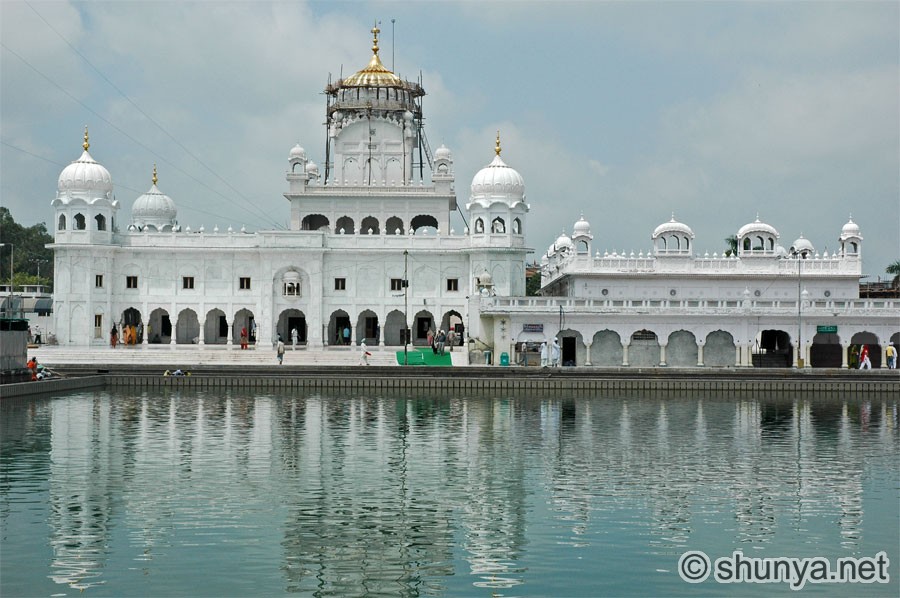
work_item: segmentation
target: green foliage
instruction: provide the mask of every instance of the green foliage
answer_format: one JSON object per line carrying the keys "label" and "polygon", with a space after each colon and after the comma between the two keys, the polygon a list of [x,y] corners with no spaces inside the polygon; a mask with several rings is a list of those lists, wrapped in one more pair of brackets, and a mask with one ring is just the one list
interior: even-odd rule
{"label": "green foliage", "polygon": [[886,273],[894,276],[892,285],[897,288],[900,288],[900,260],[897,260],[892,263],[888,265],[886,269]]}
{"label": "green foliage", "polygon": [[539,296],[540,292],[541,284],[541,275],[539,271],[534,274],[526,279],[526,296]]}
{"label": "green foliage", "polygon": [[736,235],[731,235],[733,236],[726,237],[725,240],[727,247],[724,253],[726,257],[736,256],[738,251],[738,240]]}
{"label": "green foliage", "polygon": [[53,242],[53,238],[48,232],[45,223],[39,223],[29,227],[24,227],[16,222],[7,207],[0,207],[0,242],[13,245],[12,249],[8,245],[0,248],[0,282],[8,285],[10,277],[10,256],[12,252],[13,268],[13,284],[18,290],[21,285],[43,284],[51,290],[53,278],[53,251],[44,246]]}

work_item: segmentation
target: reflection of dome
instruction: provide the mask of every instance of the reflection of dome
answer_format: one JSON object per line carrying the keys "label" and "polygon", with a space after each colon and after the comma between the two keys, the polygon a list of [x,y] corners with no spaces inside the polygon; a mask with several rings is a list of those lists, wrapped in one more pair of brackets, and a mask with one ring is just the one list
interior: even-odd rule
{"label": "reflection of dome", "polygon": [[93,159],[88,152],[89,145],[87,128],[85,129],[83,148],[83,153],[79,159],[66,166],[59,176],[58,183],[59,194],[88,193],[95,196],[111,197],[113,187],[110,173],[107,169]]}
{"label": "reflection of dome", "polygon": [[740,239],[751,233],[758,232],[762,232],[770,234],[776,238],[780,236],[776,229],[770,225],[762,222],[757,218],[754,222],[746,224],[739,229],[737,235]]}
{"label": "reflection of dome", "polygon": [[377,26],[372,29],[373,37],[374,35],[372,48],[373,54],[368,65],[363,69],[351,76],[343,80],[341,84],[344,87],[402,87],[402,81],[392,72],[385,67],[379,58],[378,35],[380,30]]}
{"label": "reflection of dome", "polygon": [[690,227],[683,223],[676,221],[673,213],[671,220],[658,226],[654,231],[651,238],[655,240],[662,235],[669,233],[683,234],[693,239],[695,235]]}
{"label": "reflection of dome", "polygon": [[290,158],[297,158],[306,159],[306,153],[304,149],[298,143],[291,149],[290,154]]}
{"label": "reflection of dome", "polygon": [[159,191],[157,184],[156,170],[154,166],[153,184],[150,190],[136,199],[132,207],[132,222],[142,229],[149,226],[159,230],[174,226],[177,214],[177,210],[174,201],[168,196]]}
{"label": "reflection of dome", "polygon": [[853,236],[860,236],[860,229],[857,223],[854,222],[851,217],[848,221],[842,228],[842,237]]}
{"label": "reflection of dome", "polygon": [[574,236],[585,235],[590,235],[590,226],[589,222],[584,219],[582,214],[580,218],[574,225]]}
{"label": "reflection of dome", "polygon": [[434,153],[434,157],[436,160],[443,159],[447,160],[451,159],[451,152],[446,146],[442,144]]}

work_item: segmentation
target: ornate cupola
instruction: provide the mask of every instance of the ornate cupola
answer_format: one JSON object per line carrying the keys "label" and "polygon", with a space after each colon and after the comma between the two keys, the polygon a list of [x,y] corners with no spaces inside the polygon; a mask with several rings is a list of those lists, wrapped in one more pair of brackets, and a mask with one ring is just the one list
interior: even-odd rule
{"label": "ornate cupola", "polygon": [[110,243],[116,228],[115,218],[120,205],[113,195],[113,185],[109,171],[93,159],[88,150],[90,146],[87,126],[85,126],[82,156],[67,166],[59,175],[57,195],[51,204],[55,209],[55,242],[60,243],[64,242],[87,243]]}
{"label": "ornate cupola", "polygon": [[741,227],[737,232],[738,256],[742,258],[751,257],[776,257],[781,249],[777,242],[780,235],[774,227],[761,221],[757,215],[756,220]]}
{"label": "ornate cupola", "polygon": [[423,136],[421,99],[426,93],[420,84],[403,80],[383,65],[379,55],[378,35],[380,31],[376,24],[371,30],[373,37],[371,58],[367,66],[353,75],[326,86],[325,93],[327,98],[326,121],[328,136],[326,151],[324,184],[339,186],[389,187],[410,185],[413,180],[424,181],[424,166],[431,162],[430,152]]}
{"label": "ornate cupola", "polygon": [[132,224],[128,230],[153,231],[171,231],[177,224],[176,218],[177,210],[174,201],[168,196],[162,193],[157,187],[158,179],[156,165],[154,164],[151,189],[137,198],[132,207]]}
{"label": "ornate cupola", "polygon": [[654,252],[656,256],[674,256],[689,257],[691,254],[693,241],[696,236],[689,226],[676,220],[673,212],[670,221],[660,224],[654,231],[651,236],[654,247]]}
{"label": "ornate cupola", "polygon": [[477,173],[472,179],[470,200],[466,206],[470,217],[471,235],[506,235],[517,238],[524,236],[525,215],[530,210],[525,200],[525,185],[522,176],[502,160],[501,155],[500,135],[498,130],[494,151],[495,155],[493,161]]}
{"label": "ornate cupola", "polygon": [[851,216],[846,224],[842,227],[842,231],[839,240],[842,258],[861,259],[861,243],[863,239],[858,224],[853,221]]}

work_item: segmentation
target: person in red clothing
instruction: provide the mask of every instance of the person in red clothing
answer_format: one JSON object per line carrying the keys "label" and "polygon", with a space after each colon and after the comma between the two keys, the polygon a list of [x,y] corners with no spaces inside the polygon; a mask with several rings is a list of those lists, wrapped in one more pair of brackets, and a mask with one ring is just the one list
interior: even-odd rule
{"label": "person in red clothing", "polygon": [[871,369],[871,364],[868,347],[867,345],[862,345],[860,352],[859,359],[859,369]]}
{"label": "person in red clothing", "polygon": [[35,357],[33,357],[27,362],[26,366],[31,372],[31,380],[36,382],[37,378],[37,361]]}

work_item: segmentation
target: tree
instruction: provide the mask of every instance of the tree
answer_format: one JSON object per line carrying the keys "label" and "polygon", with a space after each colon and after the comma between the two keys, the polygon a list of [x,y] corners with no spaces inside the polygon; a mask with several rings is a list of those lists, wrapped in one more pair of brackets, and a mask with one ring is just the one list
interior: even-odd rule
{"label": "tree", "polygon": [[725,257],[737,256],[738,250],[738,240],[737,235],[731,235],[733,236],[726,237],[725,240],[727,244],[727,248],[724,253]]}
{"label": "tree", "polygon": [[541,280],[541,274],[539,270],[530,276],[526,280],[526,296],[540,296]]}
{"label": "tree", "polygon": [[894,276],[892,283],[893,288],[900,288],[900,259],[890,264],[886,269],[886,273]]}
{"label": "tree", "polygon": [[24,227],[16,222],[7,207],[0,207],[0,242],[13,245],[0,248],[0,282],[7,284],[10,279],[10,252],[12,252],[14,276],[13,286],[41,284],[51,288],[53,279],[53,252],[45,246],[55,239],[48,233],[45,223],[42,222],[29,227]]}

